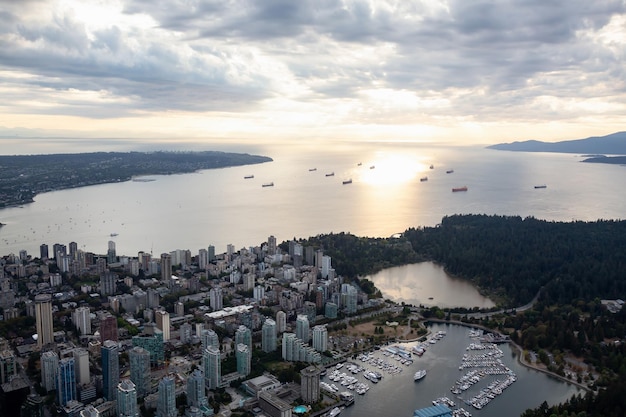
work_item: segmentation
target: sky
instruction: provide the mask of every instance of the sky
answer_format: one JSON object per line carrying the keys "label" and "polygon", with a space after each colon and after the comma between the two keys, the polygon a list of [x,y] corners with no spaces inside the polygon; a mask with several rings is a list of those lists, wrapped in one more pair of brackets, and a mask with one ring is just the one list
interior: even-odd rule
{"label": "sky", "polygon": [[0,0],[0,140],[29,138],[137,141],[150,140],[224,142],[405,141],[450,144],[485,144],[532,139],[554,141],[603,135],[623,130],[626,100],[626,0],[183,0]]}

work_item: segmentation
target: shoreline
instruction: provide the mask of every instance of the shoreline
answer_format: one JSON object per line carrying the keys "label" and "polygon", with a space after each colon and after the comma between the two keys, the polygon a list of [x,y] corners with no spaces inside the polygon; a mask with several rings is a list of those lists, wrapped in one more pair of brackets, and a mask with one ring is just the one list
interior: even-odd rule
{"label": "shoreline", "polygon": [[[518,363],[523,366],[529,369],[535,370],[560,380],[561,381],[575,386],[587,392],[594,392],[594,390],[584,384],[572,380],[536,365],[531,364],[525,361],[523,353],[524,352],[523,348],[514,342],[510,340],[506,343],[513,347],[516,353]],[[459,325],[464,327],[481,329],[493,333],[499,334],[498,332],[485,326],[458,321],[454,320],[436,319],[429,318],[429,319],[422,320],[423,323],[430,322]],[[418,340],[419,339],[405,340],[397,340],[398,343],[410,343]],[[426,334],[430,334],[430,330],[429,332]]]}

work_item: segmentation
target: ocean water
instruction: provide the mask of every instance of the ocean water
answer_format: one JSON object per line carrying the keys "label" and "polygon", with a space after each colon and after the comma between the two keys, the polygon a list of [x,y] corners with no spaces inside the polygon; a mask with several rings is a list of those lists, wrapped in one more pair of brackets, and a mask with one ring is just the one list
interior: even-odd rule
{"label": "ocean water", "polygon": [[[437,225],[445,215],[475,213],[529,216],[556,221],[618,219],[626,216],[626,201],[621,184],[626,168],[620,166],[582,163],[580,155],[537,153],[512,153],[473,147],[460,148],[390,143],[343,144],[327,148],[307,145],[253,147],[248,152],[270,156],[275,160],[267,164],[202,171],[191,174],[148,177],[149,182],[125,182],[38,194],[33,204],[0,210],[0,222],[7,224],[0,229],[0,254],[16,253],[23,249],[37,256],[40,244],[77,242],[80,249],[106,254],[108,240],[114,240],[118,254],[135,255],[139,251],[153,252],[154,256],[177,249],[190,249],[193,253],[212,244],[218,253],[226,251],[226,244],[233,244],[237,249],[262,244],[272,234],[280,241],[333,232],[349,232],[360,236],[383,237],[414,227]],[[468,186],[467,192],[452,192],[452,187]],[[261,187],[270,182],[275,184],[271,187]],[[341,184],[351,178],[352,184]],[[544,183],[546,188],[534,189]]]}

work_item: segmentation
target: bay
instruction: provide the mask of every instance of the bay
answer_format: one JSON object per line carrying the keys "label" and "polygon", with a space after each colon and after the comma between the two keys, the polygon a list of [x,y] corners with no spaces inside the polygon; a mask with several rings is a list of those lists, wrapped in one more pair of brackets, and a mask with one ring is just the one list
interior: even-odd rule
{"label": "bay", "polygon": [[379,290],[383,293],[385,297],[397,303],[405,303],[417,306],[422,305],[426,307],[437,306],[443,308],[463,307],[468,308],[489,308],[495,306],[494,302],[479,293],[477,289],[465,280],[453,277],[447,274],[442,266],[429,262],[418,263],[385,269],[375,274],[365,277],[374,283]]}
{"label": "bay", "polygon": [[[497,377],[488,377],[478,383],[459,398],[450,392],[451,387],[467,370],[462,371],[458,369],[466,347],[475,340],[469,339],[468,328],[462,326],[446,324],[432,324],[429,329],[433,332],[446,331],[446,336],[434,345],[430,345],[422,357],[414,356],[414,363],[408,366],[400,365],[403,369],[402,373],[394,374],[383,373],[383,379],[377,384],[370,384],[370,389],[364,396],[356,395],[355,404],[342,410],[341,417],[412,416],[415,409],[431,406],[433,400],[443,396],[447,396],[476,417],[518,416],[528,408],[535,408],[545,401],[550,405],[557,404],[581,392],[576,386],[568,384],[531,369],[524,367],[518,363],[516,353],[507,345],[498,346],[504,351],[503,363],[517,375],[518,379],[501,394],[480,410],[475,409],[469,405],[463,404],[461,400],[468,399]],[[413,382],[413,374],[419,369],[428,370],[425,378],[418,382]],[[382,355],[382,351],[375,351],[375,355],[394,364],[400,363]],[[400,345],[409,349],[417,343],[408,343]],[[371,368],[355,359],[355,363]],[[366,382],[362,376],[358,377]]]}
{"label": "bay", "polygon": [[[7,224],[0,229],[0,253],[7,254],[26,250],[37,257],[40,244],[77,242],[80,249],[106,254],[108,240],[115,240],[118,254],[134,255],[139,251],[153,252],[154,256],[177,249],[190,249],[193,253],[212,244],[220,254],[231,243],[237,248],[259,245],[273,234],[279,241],[331,232],[349,232],[360,236],[385,237],[412,227],[435,226],[444,215],[472,213],[529,216],[555,221],[618,219],[626,214],[626,202],[620,184],[625,172],[622,166],[580,163],[577,155],[502,152],[475,147],[437,147],[426,144],[404,143],[345,143],[320,146],[310,143],[248,147],[235,146],[209,149],[255,153],[273,157],[273,162],[260,165],[201,171],[193,174],[149,177],[150,182],[126,182],[51,192],[37,196],[32,204],[0,210],[0,222]],[[468,192],[452,193],[451,188],[466,185]],[[535,184],[547,184],[546,189],[534,189]],[[352,185],[341,185],[345,179],[353,179]],[[274,182],[274,187],[261,187],[266,182]],[[429,181],[419,181],[426,175]]]}

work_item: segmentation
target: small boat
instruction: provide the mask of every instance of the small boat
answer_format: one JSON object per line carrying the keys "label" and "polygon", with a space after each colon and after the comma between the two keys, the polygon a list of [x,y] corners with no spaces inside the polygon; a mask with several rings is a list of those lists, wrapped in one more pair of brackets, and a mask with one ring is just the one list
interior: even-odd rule
{"label": "small boat", "polygon": [[537,189],[542,189],[547,188],[547,185],[535,185],[534,188]]}
{"label": "small boat", "polygon": [[352,182],[352,179],[347,179],[349,180],[345,180],[341,183],[344,185],[353,183]]}
{"label": "small boat", "polygon": [[334,176],[334,172],[330,172],[332,173],[326,173],[325,176],[328,177]]}
{"label": "small boat", "polygon": [[244,176],[244,179],[250,179],[254,178],[254,175],[248,175]]}
{"label": "small boat", "polygon": [[114,237],[118,236],[118,233],[112,233],[111,232],[110,237]]}
{"label": "small boat", "polygon": [[430,169],[434,169],[434,165],[431,164],[429,168]]}
{"label": "small boat", "polygon": [[370,169],[374,169],[375,167],[375,165],[373,165],[368,168]]}
{"label": "small boat", "polygon": [[340,414],[341,410],[339,407],[336,407],[332,409],[328,414],[329,417],[334,417]]}
{"label": "small boat", "polygon": [[418,370],[414,375],[414,381],[418,381],[422,379],[426,376],[426,370]]}
{"label": "small boat", "polygon": [[316,168],[310,168],[309,171],[310,172],[316,171],[318,169]]}
{"label": "small boat", "polygon": [[460,187],[452,188],[452,192],[463,192],[468,190],[467,186],[462,186],[464,187]]}
{"label": "small boat", "polygon": [[362,163],[360,162],[356,165],[358,166],[362,166]]}
{"label": "small boat", "polygon": [[422,182],[424,182],[428,181],[428,177],[424,177],[420,178],[421,183]]}
{"label": "small boat", "polygon": [[429,300],[433,300],[435,298],[431,297],[428,297]]}
{"label": "small boat", "polygon": [[447,169],[446,173],[449,174],[454,172],[454,170],[452,169],[448,170]]}
{"label": "small boat", "polygon": [[274,183],[272,182],[268,183],[266,183],[262,184],[262,187],[273,187],[274,185]]}

